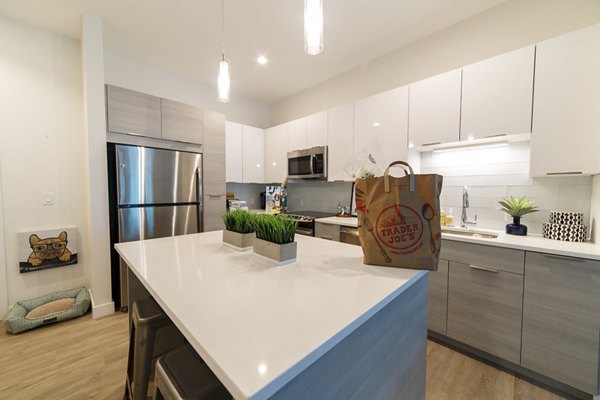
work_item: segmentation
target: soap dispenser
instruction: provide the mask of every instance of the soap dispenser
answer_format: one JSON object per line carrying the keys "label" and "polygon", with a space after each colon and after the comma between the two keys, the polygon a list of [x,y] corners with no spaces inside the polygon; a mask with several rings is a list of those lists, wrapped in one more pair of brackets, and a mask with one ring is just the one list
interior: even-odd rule
{"label": "soap dispenser", "polygon": [[446,215],[443,208],[441,208],[440,213],[440,225],[442,226],[446,226]]}
{"label": "soap dispenser", "polygon": [[445,220],[446,226],[454,226],[454,222],[453,209],[451,208],[449,208],[449,212],[448,213],[445,217]]}

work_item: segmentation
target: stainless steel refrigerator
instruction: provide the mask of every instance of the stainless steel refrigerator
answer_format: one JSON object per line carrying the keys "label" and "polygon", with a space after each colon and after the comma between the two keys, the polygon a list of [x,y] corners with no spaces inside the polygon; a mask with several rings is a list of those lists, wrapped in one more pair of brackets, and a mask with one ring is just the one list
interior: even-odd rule
{"label": "stainless steel refrigerator", "polygon": [[[111,246],[114,253],[114,243],[157,238],[201,232],[203,224],[202,189],[202,154],[129,145],[109,144],[108,150],[109,158],[109,190],[111,214]],[[117,256],[112,258],[112,268],[113,300],[123,309],[127,308],[127,293],[126,264]]]}

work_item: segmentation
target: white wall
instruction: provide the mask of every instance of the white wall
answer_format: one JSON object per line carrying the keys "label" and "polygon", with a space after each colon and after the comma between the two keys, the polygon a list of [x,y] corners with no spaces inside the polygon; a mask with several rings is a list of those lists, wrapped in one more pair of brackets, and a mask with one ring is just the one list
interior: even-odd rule
{"label": "white wall", "polygon": [[499,199],[510,196],[518,197],[525,196],[536,203],[541,211],[526,215],[520,222],[528,227],[529,233],[542,234],[542,222],[549,222],[549,211],[563,211],[584,212],[584,221],[590,221],[590,213],[592,189],[592,177],[563,177],[529,178],[529,142],[512,143],[508,147],[468,150],[440,153],[421,153],[421,173],[437,173],[445,176],[441,198],[441,205],[447,213],[452,206],[456,225],[460,224],[463,186],[468,186],[470,203],[468,218],[473,219],[474,214],[478,214],[478,227],[503,230],[506,224],[513,220],[500,210]]}
{"label": "white wall", "polygon": [[2,166],[0,162],[0,320],[4,312],[4,311],[8,309],[7,277],[6,274],[7,271],[6,266],[4,231],[4,220],[3,213],[4,213],[2,197]]}
{"label": "white wall", "polygon": [[397,87],[531,44],[595,23],[600,22],[600,0],[512,0],[400,49],[298,94],[282,100],[271,105],[271,117],[270,126],[272,126]]}
{"label": "white wall", "polygon": [[104,64],[105,68],[105,79],[106,83],[182,102],[199,106],[203,108],[225,114],[227,120],[261,128],[268,128],[269,118],[269,109],[268,105],[255,100],[232,94],[230,103],[225,104],[217,101],[216,78],[214,87],[204,85],[193,80],[159,68],[155,66],[144,64],[109,52],[105,52]]}
{"label": "white wall", "polygon": [[[88,240],[83,234],[87,229],[85,215],[85,188],[87,184],[83,168],[85,164],[82,110],[81,63],[79,42],[0,16],[0,113],[0,156],[5,239],[6,269],[9,303],[57,291],[89,284],[90,273],[83,245],[80,249],[78,264],[23,274],[19,274],[17,232],[74,226],[78,228],[78,243],[83,244]],[[55,205],[42,205],[42,192],[54,192]]]}

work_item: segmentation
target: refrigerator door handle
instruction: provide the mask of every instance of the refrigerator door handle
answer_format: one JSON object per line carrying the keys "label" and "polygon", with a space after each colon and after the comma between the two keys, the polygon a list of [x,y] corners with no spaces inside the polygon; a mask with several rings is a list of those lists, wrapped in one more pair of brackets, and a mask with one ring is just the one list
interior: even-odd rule
{"label": "refrigerator door handle", "polygon": [[195,172],[196,176],[197,196],[197,201],[199,205],[203,205],[203,193],[202,176],[200,167],[196,167],[196,171]]}

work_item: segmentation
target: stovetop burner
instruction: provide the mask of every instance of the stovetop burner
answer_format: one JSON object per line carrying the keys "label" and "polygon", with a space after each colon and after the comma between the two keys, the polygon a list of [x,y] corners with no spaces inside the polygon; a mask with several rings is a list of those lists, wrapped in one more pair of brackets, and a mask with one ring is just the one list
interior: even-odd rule
{"label": "stovetop burner", "polygon": [[289,211],[288,210],[287,215],[295,217],[301,217],[307,220],[311,220],[312,219],[330,217],[335,216],[335,213],[328,212],[308,211]]}

